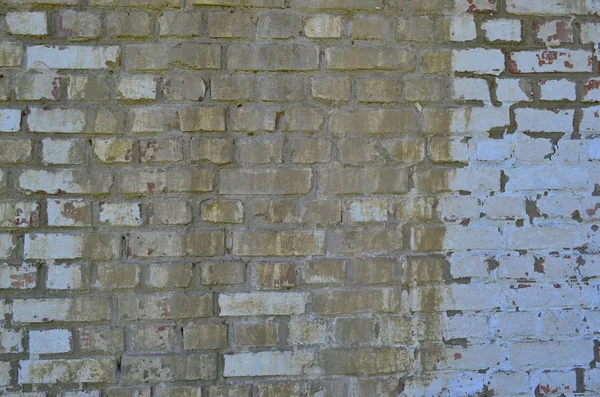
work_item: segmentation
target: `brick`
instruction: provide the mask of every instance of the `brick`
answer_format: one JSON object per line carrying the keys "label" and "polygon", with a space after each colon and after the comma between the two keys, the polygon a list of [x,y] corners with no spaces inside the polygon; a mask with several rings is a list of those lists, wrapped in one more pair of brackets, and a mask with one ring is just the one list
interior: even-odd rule
{"label": "brick", "polygon": [[325,55],[327,69],[336,70],[393,70],[410,71],[415,68],[415,54],[411,51],[407,50],[385,49],[373,47],[357,47],[355,48],[326,48]]}
{"label": "brick", "polygon": [[5,228],[11,228],[15,227],[22,228],[35,227],[39,226],[40,209],[38,203],[31,201],[10,201],[2,200],[0,203],[0,227]]}
{"label": "brick", "polygon": [[323,255],[325,250],[324,241],[325,235],[323,231],[306,232],[304,231],[255,231],[243,232],[234,232],[234,242],[233,251],[234,255],[243,256],[294,256],[317,255]]}
{"label": "brick", "polygon": [[143,75],[137,75],[135,76],[123,76],[118,80],[116,95],[117,99],[128,100],[152,100],[156,98],[156,82],[153,76]]}
{"label": "brick", "polygon": [[221,46],[217,44],[207,44],[185,43],[180,46],[175,46],[164,44],[134,44],[125,46],[125,67],[127,71],[131,71],[135,70],[140,71],[149,71],[166,70],[176,67],[187,69],[221,69]]}
{"label": "brick", "polygon": [[124,333],[122,328],[85,328],[79,330],[81,348],[83,352],[90,353],[112,354],[122,352],[124,344]]}
{"label": "brick", "polygon": [[88,322],[99,321],[108,321],[110,313],[110,303],[108,298],[101,298],[81,297],[70,299],[50,298],[40,299],[15,299],[12,304],[13,316],[13,320],[18,323],[37,323],[60,322],[77,322],[84,321]]}
{"label": "brick", "polygon": [[326,77],[316,77],[311,80],[311,93],[313,98],[321,100],[342,101],[348,101],[350,97],[350,79],[342,77],[338,78]]}
{"label": "brick", "polygon": [[404,349],[386,348],[378,349],[358,349],[352,350],[332,349],[323,351],[322,355],[324,371],[329,374],[359,374],[363,375],[392,373],[405,370],[409,366],[410,360],[408,352]]}
{"label": "brick", "polygon": [[71,100],[106,100],[110,98],[110,91],[109,82],[106,76],[69,76],[67,83],[67,97]]}
{"label": "brick", "polygon": [[214,38],[251,38],[254,34],[255,26],[249,14],[241,13],[210,13],[208,16],[208,27],[209,37]]}
{"label": "brick", "polygon": [[163,94],[167,100],[174,101],[200,101],[205,97],[206,89],[206,84],[201,77],[193,75],[166,75],[163,80]]}
{"label": "brick", "polygon": [[259,96],[263,101],[272,102],[301,102],[304,96],[303,81],[301,78],[294,76],[270,76],[261,80],[260,83]]}
{"label": "brick", "polygon": [[452,61],[453,69],[458,72],[471,72],[477,74],[485,74],[498,75],[505,70],[504,62],[504,55],[500,50],[494,49],[472,48],[474,49],[458,50],[454,50],[452,56]]}
{"label": "brick", "polygon": [[222,169],[220,172],[220,179],[219,194],[246,195],[258,195],[271,194],[284,195],[303,194],[308,192],[311,187],[311,178],[312,174],[310,169],[289,169],[285,170],[261,169]]}
{"label": "brick", "polygon": [[435,40],[436,32],[435,21],[427,16],[415,16],[417,17],[400,18],[396,27],[396,33],[395,37],[397,41],[406,42],[430,42]]}
{"label": "brick", "polygon": [[283,140],[278,138],[269,138],[256,137],[237,141],[237,146],[240,162],[248,164],[278,164],[282,162],[283,150]]}
{"label": "brick", "polygon": [[324,15],[316,15],[306,19],[304,23],[304,34],[309,38],[342,38],[342,19],[340,16],[328,15],[322,14]]}
{"label": "brick", "polygon": [[171,163],[183,161],[183,141],[180,139],[147,139],[140,141],[140,161],[143,163]]}
{"label": "brick", "polygon": [[219,285],[242,284],[245,282],[246,266],[244,262],[226,262],[220,261],[218,262],[206,262],[202,264],[200,277],[203,285]]}
{"label": "brick", "polygon": [[13,164],[26,163],[30,161],[32,156],[32,144],[30,140],[26,139],[2,139],[0,142],[0,163],[7,164]]}
{"label": "brick", "polygon": [[308,374],[316,372],[316,368],[317,357],[313,352],[307,351],[288,352],[274,351],[269,352],[249,353],[229,354],[225,355],[224,376],[228,377],[251,376],[275,376]]}
{"label": "brick", "polygon": [[122,362],[123,372],[123,378],[125,383],[134,384],[142,382],[164,382],[181,381],[208,380],[216,378],[216,355],[212,354],[194,353],[188,355],[174,354],[169,354],[157,356],[135,356],[125,355]]}
{"label": "brick", "polygon": [[183,345],[185,350],[201,349],[204,350],[221,349],[227,347],[227,326],[223,324],[188,324],[183,327]]}
{"label": "brick", "polygon": [[325,163],[331,160],[331,142],[326,139],[296,138],[290,141],[290,145],[292,162],[296,164],[306,164]]}
{"label": "brick", "polygon": [[67,383],[95,383],[110,382],[114,381],[115,375],[116,363],[114,359],[110,358],[98,358],[94,359],[59,359],[37,360],[21,360],[19,363],[20,368],[19,375],[19,382],[23,384],[44,384]]}
{"label": "brick", "polygon": [[149,36],[152,32],[152,20],[149,14],[141,12],[117,12],[115,13],[110,13],[106,18],[106,31],[107,35],[115,37],[133,37],[137,38]]}
{"label": "brick", "polygon": [[54,199],[49,199],[46,208],[49,226],[68,226],[77,227],[92,226],[92,207],[89,201],[80,199],[76,200]]}
{"label": "brick", "polygon": [[93,154],[98,161],[106,163],[127,163],[132,161],[133,144],[133,140],[123,139],[108,138],[106,139],[93,139]]}
{"label": "brick", "polygon": [[285,131],[314,132],[319,131],[323,125],[323,114],[321,110],[316,108],[296,108],[286,110],[284,120],[284,125],[283,127]]}
{"label": "brick", "polygon": [[214,164],[228,164],[234,162],[235,148],[234,143],[232,139],[224,138],[215,138],[193,137],[190,146],[190,159],[194,161],[208,161]]}
{"label": "brick", "polygon": [[235,200],[214,200],[201,203],[201,211],[202,219],[207,222],[224,223],[242,223],[244,218],[244,211],[242,202]]}
{"label": "brick", "polygon": [[302,30],[302,25],[299,16],[295,15],[281,14],[270,13],[259,15],[257,26],[258,38],[278,39],[285,39],[297,37]]}
{"label": "brick", "polygon": [[192,219],[192,210],[190,204],[186,202],[180,202],[176,203],[168,202],[153,202],[148,209],[148,224],[153,225],[183,225],[191,223]]}
{"label": "brick", "polygon": [[283,45],[233,45],[229,46],[227,51],[228,63],[228,68],[238,71],[301,71],[318,70],[319,54],[318,48],[311,45],[289,44]]}
{"label": "brick", "polygon": [[221,386],[211,386],[209,389],[209,397],[250,397],[251,393],[251,385],[223,385]]}
{"label": "brick", "polygon": [[158,385],[155,390],[156,395],[160,397],[175,397],[179,396],[184,397],[201,397],[201,387],[197,386],[176,386]]}
{"label": "brick", "polygon": [[235,75],[219,75],[211,77],[211,96],[213,100],[220,101],[243,100],[250,100],[254,99],[255,93],[256,78],[254,76],[237,74]]}
{"label": "brick", "polygon": [[482,23],[482,28],[485,34],[486,41],[496,42],[500,41],[511,42],[521,42],[521,21],[514,19],[496,19],[494,20],[488,20]]}
{"label": "brick", "polygon": [[202,108],[187,108],[178,112],[180,121],[181,131],[185,132],[212,131],[216,132],[225,131],[225,116],[224,109],[213,107],[206,107]]}
{"label": "brick", "polygon": [[119,318],[123,321],[153,320],[160,319],[177,319],[201,317],[208,317],[212,315],[212,295],[171,295],[127,295],[119,298]]}
{"label": "brick", "polygon": [[169,263],[167,264],[150,264],[148,268],[148,276],[147,285],[156,288],[184,288],[188,286],[192,277],[192,265],[189,263]]}
{"label": "brick", "polygon": [[113,67],[119,63],[120,50],[118,46],[91,47],[92,46],[69,46],[62,48],[55,46],[43,46],[31,46],[27,48],[27,69],[47,68],[60,69],[107,69]]}
{"label": "brick", "polygon": [[125,1],[117,0],[91,0],[90,5],[95,6],[110,6],[133,7],[152,7],[150,8],[174,7],[178,8],[183,5],[181,0],[123,0]]}
{"label": "brick", "polygon": [[175,327],[171,326],[145,326],[141,327],[135,327],[130,332],[133,341],[132,350],[136,352],[169,352],[174,350],[176,345],[175,338]]}
{"label": "brick", "polygon": [[368,232],[360,230],[348,230],[331,234],[330,238],[331,242],[329,251],[338,255],[355,255],[360,253],[377,254],[384,254],[402,249],[402,235],[400,231],[375,229]]}
{"label": "brick", "polygon": [[48,354],[69,352],[71,349],[71,342],[72,336],[70,331],[66,329],[53,329],[49,330],[33,330],[29,332],[29,351],[33,354]]}
{"label": "brick", "polygon": [[76,169],[72,170],[64,169],[60,170],[45,171],[41,170],[27,170],[21,173],[18,180],[18,186],[22,191],[31,192],[43,192],[47,194],[56,194],[62,192],[69,194],[107,194],[112,184],[112,176],[108,174],[92,173]]}
{"label": "brick", "polygon": [[236,343],[238,346],[249,347],[262,347],[275,346],[278,341],[278,325],[274,322],[271,321],[267,322],[237,323],[234,328],[235,338]]}
{"label": "brick", "polygon": [[313,294],[312,299],[313,311],[318,314],[327,316],[336,315],[342,315],[364,313],[391,313],[396,311],[400,304],[400,296],[391,289],[366,290],[337,290],[321,291]]}
{"label": "brick", "polygon": [[193,5],[204,6],[212,5],[219,6],[225,6],[252,7],[279,8],[281,8],[284,6],[284,0],[193,0]]}
{"label": "brick", "polygon": [[358,194],[369,193],[373,194],[382,193],[406,193],[408,190],[408,176],[406,169],[398,167],[370,167],[361,169],[326,169],[322,170],[319,189],[321,193],[334,194]]}
{"label": "brick", "polygon": [[380,79],[368,79],[366,80],[360,80],[358,83],[357,99],[361,102],[372,102],[389,103],[398,101],[398,85],[397,81]]}
{"label": "brick", "polygon": [[212,171],[200,169],[157,169],[159,170],[137,171],[122,172],[119,176],[119,189],[122,194],[147,195],[155,193],[186,192],[207,192],[213,190],[214,176]]}
{"label": "brick", "polygon": [[36,287],[37,268],[26,263],[22,265],[14,265],[4,264],[0,265],[0,289],[30,289]]}
{"label": "brick", "polygon": [[359,16],[353,20],[350,36],[355,39],[370,40],[381,40],[385,39],[390,28],[389,23],[386,19],[376,16]]}
{"label": "brick", "polygon": [[305,311],[305,306],[307,302],[307,294],[292,292],[285,293],[269,292],[253,292],[250,293],[220,294],[218,298],[219,312],[221,316],[235,316],[262,315],[284,315],[303,314]]}
{"label": "brick", "polygon": [[101,16],[94,13],[62,9],[57,14],[57,20],[56,33],[58,37],[68,37],[76,39],[88,39],[98,37],[102,34],[102,25]]}
{"label": "brick", "polygon": [[292,5],[294,8],[305,9],[330,9],[353,10],[375,10],[382,9],[383,5],[383,0],[351,0],[347,1],[343,0],[293,0]]}
{"label": "brick", "polygon": [[158,21],[159,25],[159,35],[163,37],[197,37],[202,35],[202,31],[203,25],[201,15],[200,13],[178,12],[166,12],[160,16]]}
{"label": "brick", "polygon": [[258,263],[253,266],[253,283],[259,289],[267,290],[270,289],[276,290],[277,289],[288,289],[294,287],[296,284],[295,272],[296,273],[295,265],[290,263]]}
{"label": "brick", "polygon": [[138,226],[142,225],[141,208],[141,204],[137,203],[101,203],[100,206],[99,221],[104,224],[119,226]]}
{"label": "brick", "polygon": [[134,288],[139,282],[139,271],[137,265],[121,264],[116,265],[108,264],[99,264],[96,268],[96,281],[94,286],[100,289],[106,290],[111,289],[117,289]]}
{"label": "brick", "polygon": [[42,141],[42,160],[44,164],[57,165],[80,164],[84,164],[86,159],[86,144],[84,140],[78,139],[64,139],[44,138]]}
{"label": "brick", "polygon": [[143,258],[161,257],[198,256],[215,256],[222,252],[224,243],[222,232],[213,232],[209,231],[195,232],[190,232],[186,234],[174,232],[158,232],[146,231],[133,233],[132,232],[130,242],[130,253],[132,257]]}
{"label": "brick", "polygon": [[359,200],[351,202],[346,213],[350,221],[355,222],[383,222],[388,220],[388,203],[386,200],[376,199],[366,199],[364,200]]}
{"label": "brick", "polygon": [[302,277],[305,283],[310,284],[338,284],[343,282],[346,278],[345,265],[342,260],[326,259],[315,259],[306,263],[301,270]]}
{"label": "brick", "polygon": [[10,12],[6,14],[5,20],[9,33],[13,35],[22,35],[39,36],[48,34],[47,18],[45,12]]}
{"label": "brick", "polygon": [[5,67],[13,67],[21,65],[22,59],[24,54],[23,47],[20,43],[4,41],[0,46],[0,66]]}
{"label": "brick", "polygon": [[592,68],[592,53],[585,50],[577,50],[557,49],[555,50],[527,51],[517,51],[510,53],[508,59],[510,66],[511,73],[539,73],[570,72],[591,72]]}

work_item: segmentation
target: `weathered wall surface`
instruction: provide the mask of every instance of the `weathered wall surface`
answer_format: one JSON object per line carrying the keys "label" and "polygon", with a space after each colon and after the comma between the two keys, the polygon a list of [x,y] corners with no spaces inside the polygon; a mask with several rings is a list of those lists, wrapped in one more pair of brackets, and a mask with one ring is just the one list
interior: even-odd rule
{"label": "weathered wall surface", "polygon": [[173,396],[196,397],[523,396],[600,396],[600,350],[599,237],[600,155],[600,83],[595,43],[600,42],[599,2],[592,0],[61,0],[0,0],[0,313],[0,394],[11,396],[86,397]]}

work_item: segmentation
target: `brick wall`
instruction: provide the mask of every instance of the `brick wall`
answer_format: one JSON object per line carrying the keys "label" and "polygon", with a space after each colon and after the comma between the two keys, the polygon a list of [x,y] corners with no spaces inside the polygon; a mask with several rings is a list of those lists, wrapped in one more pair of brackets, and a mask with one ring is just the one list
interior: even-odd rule
{"label": "brick wall", "polygon": [[136,397],[587,396],[600,396],[600,290],[599,226],[600,192],[600,81],[595,43],[600,42],[600,2],[587,0],[0,0],[0,314],[0,395],[48,397]]}

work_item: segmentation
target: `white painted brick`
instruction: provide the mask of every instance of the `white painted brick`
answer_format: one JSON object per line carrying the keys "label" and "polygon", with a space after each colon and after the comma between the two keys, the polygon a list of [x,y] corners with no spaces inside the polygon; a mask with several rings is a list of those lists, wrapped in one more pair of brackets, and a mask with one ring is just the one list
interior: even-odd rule
{"label": "white painted brick", "polygon": [[533,283],[524,285],[514,285],[512,289],[505,289],[504,292],[507,301],[511,307],[521,310],[530,310],[554,308],[586,308],[593,307],[596,303],[598,299],[598,287],[593,285],[560,283],[550,284]]}
{"label": "white painted brick", "polygon": [[573,390],[577,390],[576,374],[574,370],[571,369],[567,371],[550,371],[546,370],[542,371],[538,371],[531,374],[532,383],[539,386],[540,390],[549,390],[553,393],[565,395],[565,393],[572,393]]}
{"label": "white painted brick", "polygon": [[575,82],[570,81],[566,79],[560,79],[558,80],[542,80],[540,83],[540,99],[543,100],[555,101],[562,100],[576,100],[576,86]]}
{"label": "white painted brick", "polygon": [[36,285],[37,267],[26,263],[19,265],[0,264],[0,289],[27,289],[34,288]]}
{"label": "white painted brick", "polygon": [[16,132],[20,130],[21,114],[21,110],[17,109],[0,109],[0,132]]}
{"label": "white painted brick", "polygon": [[467,1],[463,0],[454,0],[454,7],[455,13],[461,13],[478,11],[479,12],[491,11],[495,11],[497,7],[497,4],[488,0],[471,0]]}
{"label": "white painted brick", "polygon": [[582,132],[589,133],[600,132],[600,106],[593,106],[595,107],[584,108],[582,112],[583,113],[582,118],[579,129],[581,133]]}
{"label": "white painted brick", "polygon": [[452,114],[450,130],[459,133],[470,133],[487,132],[494,128],[506,126],[510,125],[510,108],[506,106],[500,107],[487,106],[480,108],[467,108],[455,109]]}
{"label": "white painted brick", "polygon": [[521,343],[512,343],[511,350],[512,363],[515,368],[524,367],[557,368],[565,368],[577,365],[580,366],[587,366],[593,359],[593,341],[561,341]]}
{"label": "white painted brick", "polygon": [[[438,311],[445,311],[452,310],[473,311],[488,310],[500,307],[503,302],[503,288],[497,284],[483,284],[479,285],[471,284],[454,284],[441,287],[418,287],[412,292],[411,299],[411,310],[420,312],[422,303],[421,295],[425,294],[429,294],[432,288],[438,288],[441,297]],[[472,297],[477,295],[478,299]]]}
{"label": "white painted brick", "polygon": [[85,123],[85,115],[83,111],[78,109],[51,109],[47,110],[40,108],[31,108],[30,113],[27,117],[27,123],[28,127],[31,132],[42,132],[46,133],[50,132],[67,133],[80,133],[84,131]]}
{"label": "white painted brick", "polygon": [[551,249],[556,247],[557,242],[560,242],[560,247],[569,248],[575,248],[583,245],[588,241],[588,236],[584,228],[577,226],[570,226],[554,227],[548,226],[546,227],[507,227],[505,230],[507,241],[507,248],[519,250],[540,249]]}
{"label": "white painted brick", "polygon": [[508,360],[506,348],[498,344],[488,344],[484,345],[473,345],[466,347],[457,346],[444,348],[443,353],[443,358],[438,365],[439,370],[478,370],[506,368]]}
{"label": "white painted brick", "polygon": [[469,167],[464,167],[456,170],[453,176],[450,177],[449,184],[449,189],[456,191],[462,190],[469,191],[500,191],[500,171],[496,169]]}
{"label": "white painted brick", "polygon": [[506,185],[507,191],[524,190],[558,190],[567,188],[574,189],[583,189],[589,186],[589,169],[583,168],[569,167],[530,166],[532,167],[519,167],[506,170],[505,172],[509,179]]}
{"label": "white painted brick", "polygon": [[521,0],[507,0],[506,5],[508,13],[523,14],[559,15],[578,14],[592,14],[600,11],[600,4],[599,4],[592,0],[572,0],[568,1],[558,0],[529,0],[525,1]]}
{"label": "white painted brick", "polygon": [[69,352],[71,349],[71,331],[66,329],[53,329],[49,330],[31,330],[29,333],[29,350],[30,354],[48,354]]}
{"label": "white painted brick", "polygon": [[498,75],[503,72],[505,68],[504,62],[504,54],[499,50],[493,49],[473,48],[475,49],[457,50],[453,50],[452,58],[453,70],[460,72],[472,72],[478,74],[487,74]]}
{"label": "white painted brick", "polygon": [[495,139],[486,139],[482,140],[476,140],[476,158],[481,161],[501,161],[505,160],[509,158],[511,154],[511,143],[507,141],[503,140]]}
{"label": "white painted brick", "polygon": [[24,251],[24,257],[27,259],[63,259],[80,258],[83,251],[83,237],[80,235],[54,234],[28,234],[25,236]]}
{"label": "white painted brick", "polygon": [[23,336],[21,331],[10,330],[0,329],[0,353],[4,354],[11,353],[19,353],[23,352],[22,340]]}
{"label": "white painted brick", "polygon": [[80,264],[52,264],[48,266],[47,273],[47,288],[57,290],[79,290],[84,288],[82,265]]}
{"label": "white painted brick", "polygon": [[16,35],[31,35],[35,36],[44,35],[48,33],[46,12],[8,12],[6,15],[6,22],[9,33]]}
{"label": "white painted brick", "polygon": [[558,132],[573,133],[573,128],[574,110],[564,110],[558,109],[554,110],[534,109],[525,108],[521,109],[515,109],[515,120],[517,124],[517,131],[544,132]]}
{"label": "white painted brick", "polygon": [[100,206],[100,222],[104,224],[119,226],[139,226],[143,223],[141,215],[141,204],[139,203],[123,202],[125,203],[102,203]]}
{"label": "white painted brick", "polygon": [[519,138],[515,144],[516,150],[516,157],[518,161],[523,163],[542,162],[547,161],[547,156],[552,155],[554,150],[552,143],[549,139],[539,139],[541,138],[533,139],[529,138],[523,135],[518,137]]}
{"label": "white painted brick", "polygon": [[475,250],[479,249],[484,250],[502,249],[504,245],[504,240],[501,233],[497,228],[491,227],[475,227],[453,226],[447,226],[443,247],[447,250],[467,250],[471,249]]}
{"label": "white painted brick", "polygon": [[27,192],[38,192],[42,191],[48,194],[55,194],[62,192],[76,194],[89,193],[108,193],[109,189],[112,184],[112,175],[106,174],[91,174],[86,171],[78,169],[62,169],[60,170],[27,170],[21,173],[18,179],[19,188]]}
{"label": "white painted brick", "polygon": [[450,272],[453,278],[474,277],[475,278],[486,278],[490,276],[491,272],[489,259],[487,256],[478,254],[474,255],[468,252],[459,252],[454,254],[447,260],[450,264]]}
{"label": "white painted brick", "polygon": [[388,220],[388,201],[381,199],[365,199],[363,200],[351,202],[348,209],[350,222],[384,222]]}
{"label": "white painted brick", "polygon": [[[404,391],[398,397],[413,397],[417,396],[422,397],[457,396],[470,396],[477,395],[484,387],[485,378],[483,374],[462,371],[456,372],[436,373],[435,375],[412,377],[408,378],[404,387]],[[469,3],[461,2],[467,4]]]}
{"label": "white painted brick", "polygon": [[18,380],[20,384],[44,384],[67,383],[96,383],[113,381],[116,366],[114,358],[88,358],[84,359],[66,359],[44,360],[23,360],[19,361],[20,370]]}
{"label": "white painted brick", "polygon": [[49,46],[40,45],[36,46],[29,46],[27,49],[27,69],[107,69],[112,64],[116,64],[119,58],[120,50],[119,46],[103,46],[99,47],[89,46],[79,46],[75,45],[62,47],[63,46]]}
{"label": "white painted brick", "polygon": [[486,40],[494,42],[496,41],[517,42],[521,41],[521,21],[517,19],[490,19],[483,22],[481,26],[485,34]]}
{"label": "white painted brick", "polygon": [[157,84],[154,76],[148,75],[136,75],[132,76],[125,76],[120,78],[117,87],[117,99],[132,100],[148,100],[156,98],[157,88]]}
{"label": "white painted brick", "polygon": [[520,51],[510,53],[509,57],[510,69],[512,73],[542,73],[565,72],[592,72],[593,55],[591,51],[581,50],[555,49],[556,50]]}
{"label": "white painted brick", "polygon": [[476,27],[473,15],[468,14],[460,16],[451,18],[450,23],[450,37],[452,41],[461,42],[473,40],[477,37]]}
{"label": "white painted brick", "polygon": [[531,101],[533,93],[529,90],[529,92],[524,91],[528,88],[522,87],[527,83],[523,80],[517,79],[496,79],[497,87],[496,92],[497,98],[500,102],[504,102],[511,103],[522,101]]}
{"label": "white painted brick", "polygon": [[444,196],[439,201],[438,206],[438,210],[442,216],[443,219],[449,221],[456,221],[469,218],[478,218],[481,211],[481,204],[478,198],[470,196]]}
{"label": "white painted brick", "polygon": [[42,160],[44,164],[53,165],[84,164],[85,160],[84,141],[79,139],[64,139],[44,138],[42,141]]}
{"label": "white painted brick", "polygon": [[461,100],[480,100],[486,102],[490,102],[490,90],[487,81],[483,79],[471,78],[456,78],[453,82],[453,98]]}
{"label": "white painted brick", "polygon": [[255,376],[270,376],[299,375],[316,373],[317,357],[314,352],[306,351],[285,352],[275,351],[269,351],[267,352],[252,353],[230,354],[225,355],[224,372],[224,377]]}
{"label": "white painted brick", "polygon": [[472,314],[458,314],[451,316],[445,316],[443,332],[444,339],[448,340],[465,338],[469,340],[484,339],[489,337],[488,318],[486,315]]}
{"label": "white painted brick", "polygon": [[530,392],[529,375],[525,372],[494,372],[489,376],[488,389],[494,391],[498,396],[513,395],[519,393],[525,395]]}
{"label": "white painted brick", "polygon": [[523,218],[525,215],[525,198],[520,197],[493,196],[485,199],[484,204],[483,211],[489,218],[496,219],[508,219]]}
{"label": "white painted brick", "polygon": [[580,27],[581,31],[580,36],[581,43],[585,44],[592,43],[600,43],[600,23],[588,22],[584,22],[586,23],[581,23]]}
{"label": "white painted brick", "polygon": [[284,315],[301,314],[305,312],[305,306],[307,302],[307,298],[305,294],[301,293],[268,293],[254,292],[252,293],[220,294],[218,300],[221,316],[237,316],[260,315]]}

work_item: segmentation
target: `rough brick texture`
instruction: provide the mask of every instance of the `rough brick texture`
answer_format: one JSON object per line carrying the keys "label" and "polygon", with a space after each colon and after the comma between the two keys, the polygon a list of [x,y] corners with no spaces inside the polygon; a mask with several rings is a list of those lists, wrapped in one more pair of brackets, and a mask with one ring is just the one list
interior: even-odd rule
{"label": "rough brick texture", "polygon": [[600,166],[599,2],[595,0],[0,0],[0,395],[34,397],[270,397],[600,396]]}

